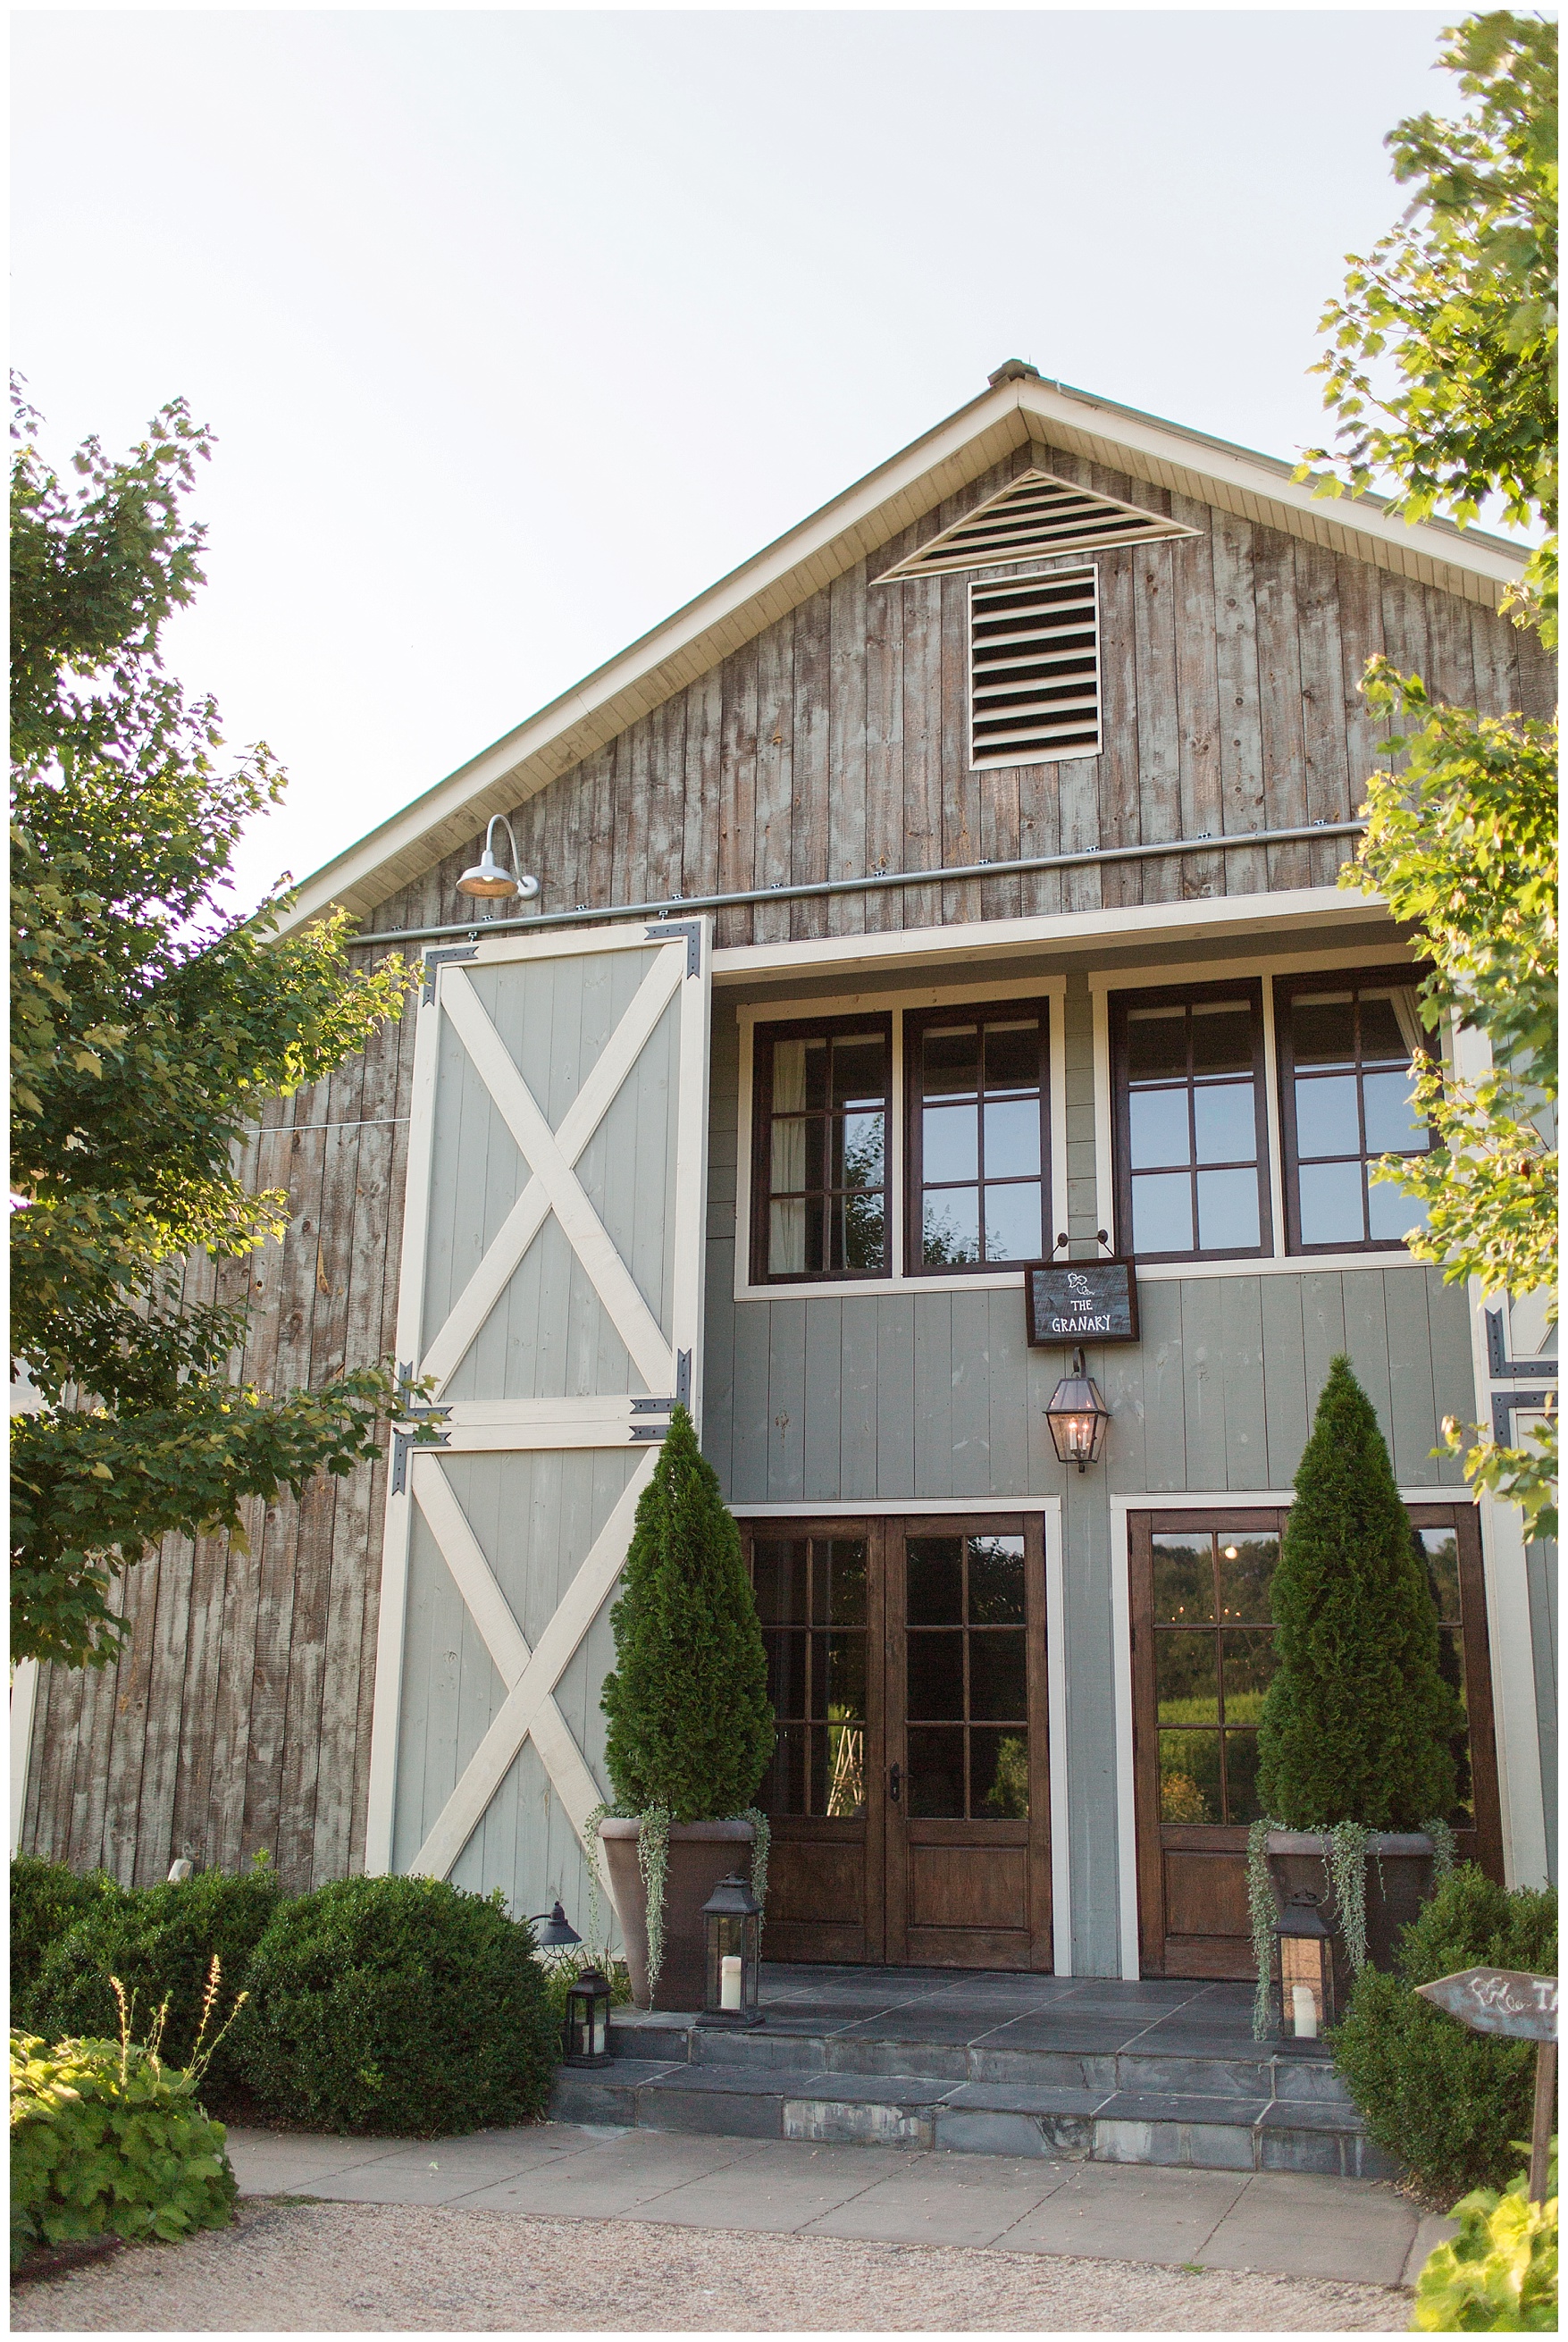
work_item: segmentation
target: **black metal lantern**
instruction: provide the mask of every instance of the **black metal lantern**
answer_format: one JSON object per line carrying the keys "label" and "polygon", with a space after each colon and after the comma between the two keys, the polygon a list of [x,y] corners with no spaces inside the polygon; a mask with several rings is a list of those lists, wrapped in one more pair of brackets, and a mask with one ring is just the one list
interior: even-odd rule
{"label": "black metal lantern", "polygon": [[579,1944],[582,1939],[566,1918],[562,1903],[557,1899],[549,1914],[532,1915],[530,1924],[539,1927],[539,1932],[535,1939],[538,1948],[547,1951],[559,1951]]}
{"label": "black metal lantern", "polygon": [[1311,1894],[1300,1891],[1292,1896],[1273,1925],[1273,1983],[1279,1997],[1282,2032],[1286,2038],[1316,2039],[1335,2021],[1332,1931]]}
{"label": "black metal lantern", "polygon": [[1057,1457],[1064,1464],[1074,1463],[1081,1473],[1100,1456],[1111,1414],[1093,1378],[1086,1374],[1084,1351],[1074,1351],[1071,1372],[1061,1379],[1044,1412]]}
{"label": "black metal lantern", "polygon": [[593,1966],[581,1972],[567,1990],[564,2038],[564,2062],[570,2067],[601,2067],[611,2063],[608,2037],[612,1995],[609,1981]]}
{"label": "black metal lantern", "polygon": [[761,1907],[744,1878],[737,1872],[721,1881],[704,1907],[705,1939],[705,2006],[697,2022],[704,2027],[753,2027],[764,2022],[757,2007]]}

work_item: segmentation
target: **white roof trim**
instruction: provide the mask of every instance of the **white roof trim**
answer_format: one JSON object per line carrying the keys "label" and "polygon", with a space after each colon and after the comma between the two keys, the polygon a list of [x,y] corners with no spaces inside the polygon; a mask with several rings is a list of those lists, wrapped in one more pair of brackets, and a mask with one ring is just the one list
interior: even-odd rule
{"label": "white roof trim", "polygon": [[1323,500],[1291,477],[1292,465],[1042,378],[1009,378],[985,393],[847,490],[304,881],[285,929],[308,924],[336,906],[365,914],[472,837],[489,816],[529,797],[1018,447],[1044,441],[1118,471],[1396,570],[1493,608],[1526,556],[1505,541],[1442,522],[1410,525],[1390,515],[1376,498]]}

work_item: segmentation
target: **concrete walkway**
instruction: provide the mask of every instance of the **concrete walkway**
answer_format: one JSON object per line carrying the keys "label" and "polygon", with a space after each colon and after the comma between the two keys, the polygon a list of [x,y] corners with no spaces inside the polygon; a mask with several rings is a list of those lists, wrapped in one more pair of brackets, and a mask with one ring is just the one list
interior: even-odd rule
{"label": "concrete walkway", "polygon": [[1303,2176],[930,2153],[548,2124],[424,2144],[229,2129],[228,2147],[245,2195],[507,2213],[555,2219],[626,2220],[708,2231],[784,2234],[1239,2271],[1390,2287],[1413,2284],[1423,2258],[1452,2224],[1426,2219],[1385,2184]]}

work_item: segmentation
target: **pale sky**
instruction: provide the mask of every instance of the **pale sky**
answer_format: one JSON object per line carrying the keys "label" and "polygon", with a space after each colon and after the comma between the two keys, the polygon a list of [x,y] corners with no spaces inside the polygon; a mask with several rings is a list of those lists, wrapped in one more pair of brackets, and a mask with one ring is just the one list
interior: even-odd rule
{"label": "pale sky", "polygon": [[1287,458],[1322,435],[1315,324],[1351,250],[1365,251],[1403,207],[1381,140],[1403,114],[1459,108],[1453,83],[1433,69],[1438,32],[1459,10],[982,12],[35,11],[14,15],[13,351],[57,461],[89,430],[119,450],[166,398],[183,393],[220,442],[199,490],[210,586],[168,636],[181,677],[218,696],[231,742],[265,736],[292,773],[288,801],[245,842],[240,876],[252,899],[285,867],[303,876],[980,390],[1002,359]]}

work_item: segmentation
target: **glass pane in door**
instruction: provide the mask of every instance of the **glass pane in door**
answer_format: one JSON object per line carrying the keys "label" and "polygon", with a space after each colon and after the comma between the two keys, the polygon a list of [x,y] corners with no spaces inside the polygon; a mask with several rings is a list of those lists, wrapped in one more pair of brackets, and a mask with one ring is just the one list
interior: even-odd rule
{"label": "glass pane in door", "polygon": [[867,1679],[867,1546],[864,1538],[807,1537],[757,1539],[753,1546],[754,1584],[768,1665],[768,1695],[774,1707],[777,1735],[774,1756],[759,1792],[759,1805],[769,1814],[852,1817],[864,1813]]}
{"label": "glass pane in door", "polygon": [[911,1537],[905,1545],[907,1756],[910,1817],[990,1820],[1027,1818],[1029,1808],[1029,1739],[1024,1538],[1019,1536],[963,1536]]}

